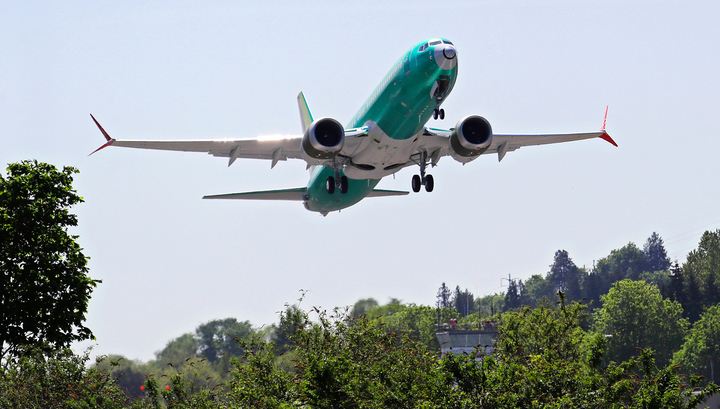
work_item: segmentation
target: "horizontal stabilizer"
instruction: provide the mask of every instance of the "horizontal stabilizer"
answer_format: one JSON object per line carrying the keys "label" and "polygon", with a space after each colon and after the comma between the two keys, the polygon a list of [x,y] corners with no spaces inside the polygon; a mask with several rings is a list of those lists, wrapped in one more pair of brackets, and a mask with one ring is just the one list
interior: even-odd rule
{"label": "horizontal stabilizer", "polygon": [[366,196],[369,197],[375,197],[394,196],[398,196],[407,195],[410,193],[407,191],[398,191],[390,190],[374,189]]}
{"label": "horizontal stabilizer", "polygon": [[304,200],[307,190],[304,186],[301,188],[296,188],[275,190],[259,191],[239,193],[235,193],[212,195],[204,196],[203,199],[227,199],[250,200],[277,200],[300,201]]}

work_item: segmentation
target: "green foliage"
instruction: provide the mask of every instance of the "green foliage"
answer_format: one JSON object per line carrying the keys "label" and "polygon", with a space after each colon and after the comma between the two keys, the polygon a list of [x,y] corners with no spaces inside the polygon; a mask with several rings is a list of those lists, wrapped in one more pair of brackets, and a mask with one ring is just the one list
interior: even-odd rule
{"label": "green foliage", "polygon": [[356,302],[353,306],[351,311],[351,315],[353,318],[357,318],[364,314],[371,309],[379,306],[379,303],[373,298],[367,298],[365,299],[361,299]]}
{"label": "green foliage", "polygon": [[697,249],[691,251],[687,256],[687,260],[682,269],[685,285],[686,295],[691,322],[695,322],[704,308],[720,303],[720,228],[714,232],[706,231],[703,235]]}
{"label": "green foliage", "polygon": [[44,345],[50,349],[64,347],[75,341],[93,339],[92,332],[83,325],[91,292],[100,281],[88,277],[87,258],[76,241],[77,237],[69,234],[67,228],[77,225],[77,217],[67,209],[83,201],[72,188],[73,175],[77,170],[71,167],[65,167],[60,171],[52,165],[35,161],[24,161],[8,165],[7,179],[0,175],[0,294],[0,357],[17,351],[18,346],[29,344]]}
{"label": "green foliage", "polygon": [[658,362],[666,366],[673,354],[680,346],[689,325],[688,321],[682,317],[682,308],[680,304],[662,297],[657,287],[641,281],[623,280],[614,284],[607,295],[602,296],[603,307],[596,312],[596,331],[600,334],[610,336],[608,343],[608,358],[617,362],[629,359],[637,353],[637,348],[652,349],[657,352]]}
{"label": "green foliage", "polygon": [[[418,306],[411,303],[397,313],[380,320],[386,324],[385,328],[387,332],[392,332],[406,336],[410,339],[418,342],[425,346],[429,351],[439,351],[440,347],[438,343],[436,335],[438,323],[446,323],[453,318],[458,318],[459,315],[455,309],[451,308],[447,308],[439,309],[428,306]],[[439,321],[442,317],[443,321]]]}
{"label": "green foliage", "polygon": [[252,327],[249,321],[239,322],[234,318],[227,318],[220,320],[213,320],[199,326],[196,330],[196,334],[199,344],[199,353],[209,361],[215,363],[223,360],[227,361],[231,357],[239,357],[243,355],[243,352],[236,341],[250,336],[253,332]]}
{"label": "green foliage", "polygon": [[0,370],[0,408],[123,408],[127,399],[108,372],[92,368],[87,368],[88,352],[76,356],[69,348],[48,352],[46,348],[29,347],[22,350],[18,357],[11,357]]}
{"label": "green foliage", "polygon": [[709,308],[702,314],[700,319],[693,326],[680,350],[674,355],[673,363],[681,365],[686,372],[704,376],[709,381],[714,382],[720,375],[720,340],[720,305],[716,305]]}
{"label": "green foliage", "polygon": [[488,295],[476,299],[475,302],[476,309],[478,314],[483,317],[489,317],[494,316],[498,314],[503,311],[504,301],[504,294],[500,293]]}
{"label": "green foliage", "polygon": [[476,312],[476,309],[474,303],[474,297],[472,293],[470,293],[468,289],[461,291],[457,285],[452,298],[452,303],[455,308],[459,314],[463,317],[467,316]]}
{"label": "green foliage", "polygon": [[542,306],[534,309],[527,307],[518,312],[507,312],[502,315],[499,329],[499,336],[496,342],[496,351],[504,355],[515,356],[543,355],[550,359],[569,361],[578,361],[582,359],[583,355],[581,347],[585,342],[586,334],[579,326],[585,312],[586,306],[574,302],[568,306],[565,302],[564,294],[560,291],[560,308],[547,308]]}

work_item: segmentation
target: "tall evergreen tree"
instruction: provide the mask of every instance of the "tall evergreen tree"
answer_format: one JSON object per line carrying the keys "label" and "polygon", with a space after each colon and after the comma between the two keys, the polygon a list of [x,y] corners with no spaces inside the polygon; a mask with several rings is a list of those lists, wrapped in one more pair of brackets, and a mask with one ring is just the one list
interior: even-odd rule
{"label": "tall evergreen tree", "polygon": [[[703,302],[701,298],[702,296],[699,284],[695,274],[689,270],[686,278],[687,284],[686,292],[687,300],[683,316],[689,319],[692,324],[699,319],[703,309]],[[682,270],[685,274],[685,269]]]}
{"label": "tall evergreen tree", "polygon": [[503,310],[506,311],[512,310],[521,307],[521,295],[518,287],[517,280],[510,280],[507,290],[505,294],[504,305]]}
{"label": "tall evergreen tree", "polygon": [[474,312],[475,311],[474,304],[474,298],[473,294],[466,289],[461,292],[459,286],[456,287],[453,298],[453,304],[455,308],[462,317],[464,317]]}
{"label": "tall evergreen tree", "polygon": [[578,268],[574,263],[566,250],[558,250],[555,254],[554,261],[548,274],[547,279],[553,286],[555,292],[562,291],[565,293],[568,300],[579,300],[582,296],[580,285],[580,273]]}
{"label": "tall evergreen tree", "polygon": [[646,258],[646,262],[645,271],[651,272],[658,271],[665,271],[669,270],[671,263],[666,251],[663,240],[656,231],[650,236],[647,240],[643,247],[643,252]]}
{"label": "tall evergreen tree", "polygon": [[452,307],[451,299],[452,295],[451,290],[447,287],[445,282],[443,282],[437,293],[437,308],[448,308]]}

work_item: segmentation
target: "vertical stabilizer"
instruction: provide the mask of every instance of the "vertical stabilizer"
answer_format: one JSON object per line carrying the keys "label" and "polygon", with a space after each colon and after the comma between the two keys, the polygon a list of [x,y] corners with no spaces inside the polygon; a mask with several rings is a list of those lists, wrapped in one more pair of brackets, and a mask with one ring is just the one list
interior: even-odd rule
{"label": "vertical stabilizer", "polygon": [[297,97],[300,115],[302,129],[303,133],[309,128],[313,121],[313,118],[308,106],[307,102],[305,99],[304,95],[301,91]]}

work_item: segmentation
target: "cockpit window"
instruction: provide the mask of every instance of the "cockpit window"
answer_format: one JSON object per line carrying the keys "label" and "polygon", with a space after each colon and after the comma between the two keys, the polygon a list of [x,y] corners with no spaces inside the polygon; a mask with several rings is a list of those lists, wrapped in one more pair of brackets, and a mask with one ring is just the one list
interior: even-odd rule
{"label": "cockpit window", "polygon": [[419,52],[421,52],[425,51],[428,47],[428,43],[424,43],[426,44],[421,45],[419,49]]}
{"label": "cockpit window", "polygon": [[434,40],[436,41],[431,41],[429,44],[429,46],[433,46],[441,44],[443,42],[440,40]]}
{"label": "cockpit window", "polygon": [[453,45],[453,43],[449,41],[445,40],[443,40],[443,42],[444,44]]}

